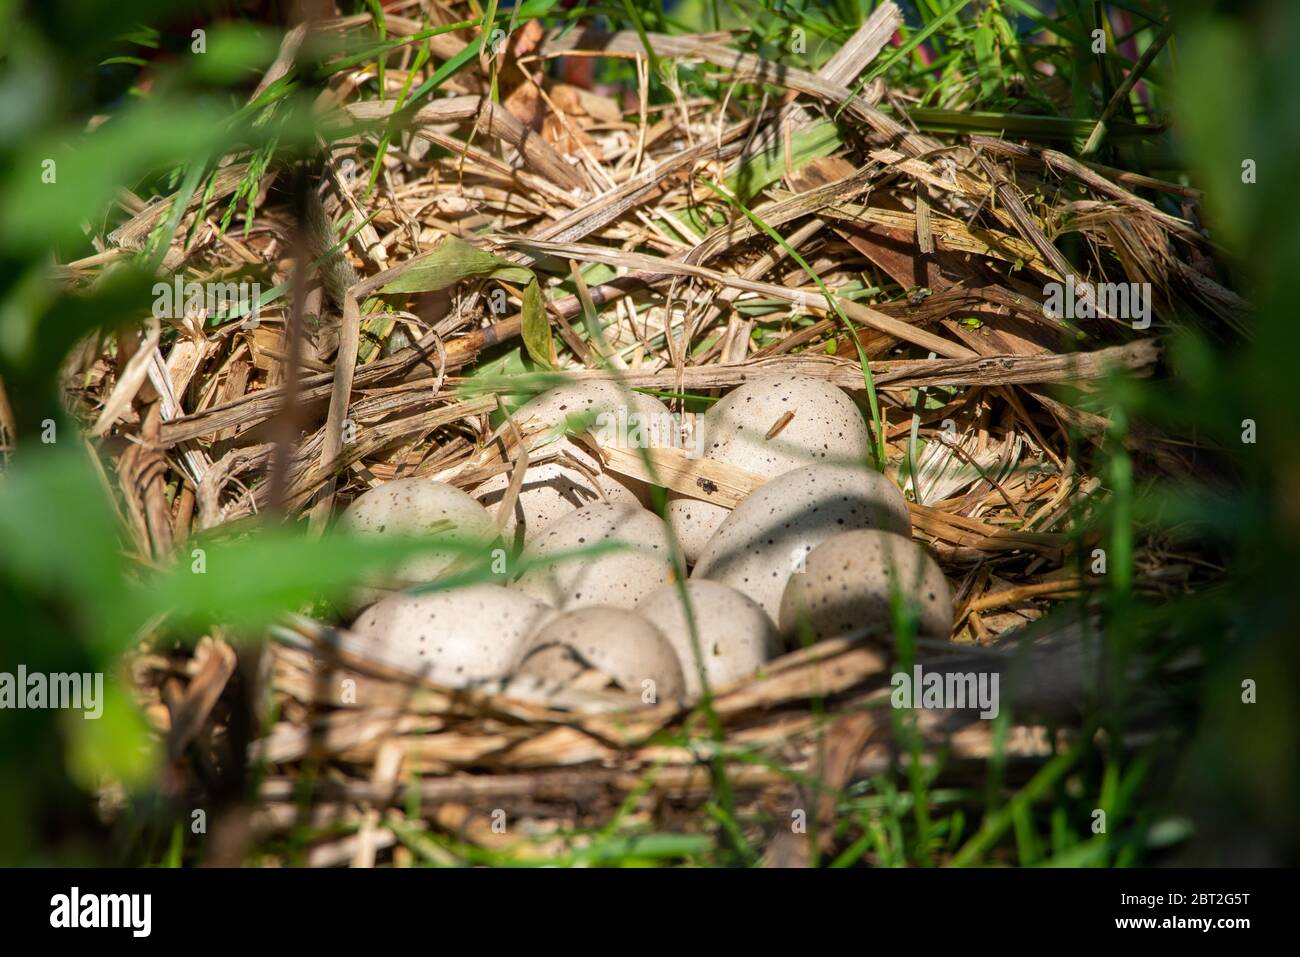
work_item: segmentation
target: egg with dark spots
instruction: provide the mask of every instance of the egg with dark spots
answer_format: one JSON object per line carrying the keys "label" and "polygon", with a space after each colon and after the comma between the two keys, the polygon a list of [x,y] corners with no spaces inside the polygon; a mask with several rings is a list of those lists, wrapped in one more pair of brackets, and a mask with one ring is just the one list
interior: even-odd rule
{"label": "egg with dark spots", "polygon": [[[673,580],[668,529],[662,519],[640,506],[593,503],[556,520],[526,545],[521,557],[526,566],[513,587],[564,611],[589,605],[631,609],[656,588]],[[593,553],[598,546],[608,546],[609,550]]]}
{"label": "egg with dark spots", "polygon": [[[448,541],[448,548],[432,548],[407,560],[395,571],[367,583],[381,589],[395,589],[435,580],[466,552],[465,546],[481,546],[486,549],[496,537],[496,525],[491,514],[467,493],[451,485],[422,478],[408,478],[388,482],[360,494],[343,513],[340,522],[342,529],[367,537],[419,538],[438,537]],[[367,588],[363,590],[358,602],[362,604],[382,596],[382,592]]]}
{"label": "egg with dark spots", "polygon": [[[583,506],[603,502],[619,505],[639,506],[639,499],[619,478],[610,473],[589,473],[562,461],[551,461],[527,466],[517,499],[501,528],[503,536],[516,550],[556,520]],[[505,495],[511,480],[511,473],[505,472],[486,480],[473,491],[472,495],[494,515]]]}
{"label": "egg with dark spots", "polygon": [[707,579],[727,584],[754,600],[776,623],[786,582],[813,548],[840,532],[858,529],[877,529],[910,537],[911,527],[907,504],[900,491],[883,475],[869,468],[837,465],[813,465],[792,470],[774,478],[752,493],[720,524],[692,571],[691,579]]}
{"label": "egg with dark spots", "polygon": [[526,639],[556,613],[549,606],[529,596],[490,582],[422,594],[403,593],[390,596],[363,610],[351,628],[346,648],[368,659],[448,687],[462,688],[503,677],[517,660]]}
{"label": "egg with dark spots", "polygon": [[[681,442],[678,421],[665,404],[655,397],[629,389],[607,378],[566,382],[542,393],[522,405],[513,415],[514,422],[521,428],[548,427],[544,435],[551,439],[588,432],[596,436],[602,445],[613,444],[623,448],[675,444]],[[644,506],[651,503],[650,485],[638,479],[624,477],[619,480]]]}
{"label": "egg with dark spots", "polygon": [[672,645],[681,663],[688,700],[694,700],[702,694],[701,664],[710,688],[716,689],[755,672],[767,661],[777,656],[781,649],[776,628],[763,609],[737,590],[719,583],[705,580],[691,580],[685,583],[686,596],[695,628],[696,642],[692,640],[686,605],[676,584],[666,585],[647,596],[638,607],[638,613],[657,627]]}
{"label": "egg with dark spots", "polygon": [[878,530],[855,530],[836,535],[809,551],[801,570],[790,577],[781,600],[779,622],[782,633],[796,643],[805,638],[816,640],[853,633],[888,643],[895,630],[895,611],[914,622],[917,636],[948,640],[954,623],[952,593],[941,570],[922,545],[894,533]]}
{"label": "egg with dark spots", "polygon": [[559,614],[549,620],[525,642],[513,673],[562,686],[575,682],[588,668],[600,672],[622,690],[640,695],[646,703],[680,696],[684,688],[682,669],[675,651],[659,629],[638,614],[624,609],[605,607],[589,607]]}
{"label": "egg with dark spots", "polygon": [[[709,409],[700,423],[702,456],[769,479],[808,464],[867,464],[870,454],[870,434],[857,407],[844,391],[822,380],[798,374],[776,374],[757,377],[732,390]],[[710,538],[731,511],[722,505],[672,494],[666,515],[689,563],[698,560]]]}
{"label": "egg with dark spots", "polygon": [[647,423],[661,416],[672,417],[666,405],[655,397],[626,388],[609,379],[592,379],[567,382],[541,393],[521,406],[513,415],[516,425],[547,425],[555,428],[557,435],[568,432],[595,430],[603,424],[616,425],[619,421],[636,422],[638,417]]}

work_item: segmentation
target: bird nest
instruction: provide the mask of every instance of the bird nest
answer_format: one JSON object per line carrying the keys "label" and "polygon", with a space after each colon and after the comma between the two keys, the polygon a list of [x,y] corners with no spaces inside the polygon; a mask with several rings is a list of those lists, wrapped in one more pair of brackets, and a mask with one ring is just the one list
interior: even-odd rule
{"label": "bird nest", "polygon": [[[916,660],[953,672],[976,661],[1005,675],[1016,705],[1008,728],[959,710],[901,715],[888,706],[896,663],[882,647],[849,634],[792,652],[696,704],[647,704],[598,682],[556,690],[507,684],[469,691],[447,689],[348,655],[345,618],[299,614],[253,654],[218,629],[180,650],[156,639],[133,662],[137,689],[185,783],[198,793],[231,761],[258,769],[251,827],[262,859],[327,865],[407,858],[479,860],[581,853],[610,822],[658,822],[660,832],[747,821],[731,838],[778,863],[801,862],[852,839],[834,828],[836,799],[857,781],[923,766],[943,781],[978,779],[995,753],[1005,780],[1028,779],[1051,754],[1087,738],[1092,541],[1082,529],[1108,496],[1090,451],[1116,433],[1097,398],[1108,378],[1158,375],[1165,322],[1133,322],[1094,299],[1083,316],[1044,308],[1054,286],[1149,289],[1151,312],[1240,325],[1246,305],[1215,280],[1208,241],[1197,227],[1138,193],[1199,200],[1191,188],[1080,161],[1041,144],[976,135],[935,137],[901,123],[898,94],[879,83],[850,89],[897,27],[898,9],[886,3],[816,75],[732,49],[726,35],[664,36],[520,26],[498,56],[494,102],[485,60],[449,76],[445,96],[402,108],[402,83],[433,70],[405,53],[387,76],[388,97],[364,98],[352,72],[335,73],[320,107],[329,136],[320,179],[300,204],[288,173],[233,154],[187,202],[163,267],[209,280],[254,273],[304,295],[271,297],[254,323],[199,314],[148,325],[141,336],[92,341],[68,365],[69,395],[96,437],[140,556],[164,562],[196,531],[246,533],[267,512],[319,530],[355,495],[397,478],[433,477],[467,490],[517,466],[530,438],[489,421],[532,372],[610,379],[669,398],[716,395],[770,370],[816,376],[876,405],[886,473],[908,496],[914,535],[938,559],[956,598],[956,625],[948,643],[917,646]],[[648,105],[646,44],[660,62],[702,64],[725,79],[789,92],[744,112],[703,98]],[[123,217],[99,255],[64,268],[80,282],[143,246],[171,206],[123,194]],[[667,450],[654,456],[663,484],[674,491],[734,505],[755,480],[723,466],[705,475]],[[1141,540],[1134,560],[1136,588],[1157,595],[1196,587],[1205,565],[1164,561],[1167,542]],[[623,91],[602,92],[541,73],[551,59],[620,58],[640,77]],[[1139,425],[1120,437],[1143,470],[1180,477],[1191,472],[1184,450]],[[465,28],[430,38],[434,59],[455,58],[478,34]],[[588,445],[595,467],[634,476],[640,462]],[[414,36],[425,24],[389,13],[389,36]],[[355,34],[366,16],[318,23],[324,33]],[[298,55],[291,33],[263,88]],[[1068,599],[1077,614],[1040,623],[1047,609]],[[286,835],[309,826],[306,850]]]}

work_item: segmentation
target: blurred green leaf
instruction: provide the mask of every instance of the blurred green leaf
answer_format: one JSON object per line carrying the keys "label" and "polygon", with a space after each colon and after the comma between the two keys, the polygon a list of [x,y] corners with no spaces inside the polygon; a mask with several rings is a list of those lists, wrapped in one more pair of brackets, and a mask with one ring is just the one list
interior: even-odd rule
{"label": "blurred green leaf", "polygon": [[161,758],[161,744],[133,702],[112,675],[104,675],[102,713],[98,718],[88,717],[80,710],[66,710],[60,713],[63,732],[67,740],[66,760],[70,777],[88,793],[94,792],[109,782],[120,783],[131,791],[146,786],[154,777]]}
{"label": "blurred green leaf", "polygon": [[0,185],[0,242],[9,247],[35,250],[66,243],[80,236],[80,222],[105,210],[121,185],[135,183],[152,170],[202,159],[230,140],[225,115],[213,105],[154,102],[127,107],[86,137],[74,137],[65,132],[44,134],[20,148]]}
{"label": "blurred green leaf", "polygon": [[279,48],[279,39],[273,31],[243,22],[224,22],[214,25],[208,32],[205,54],[191,54],[189,62],[196,78],[215,84],[223,84],[247,79],[251,75],[260,74],[274,60]]}
{"label": "blurred green leaf", "polygon": [[245,629],[263,626],[318,599],[342,599],[370,571],[394,568],[412,555],[433,551],[456,553],[472,558],[486,551],[482,542],[463,539],[453,532],[408,539],[356,537],[335,531],[314,540],[293,526],[258,528],[255,534],[235,541],[209,542],[199,538],[187,544],[177,564],[159,575],[149,576],[134,592],[135,617],[142,622],[164,614],[174,623],[200,628],[218,622]]}
{"label": "blurred green leaf", "polygon": [[1242,106],[1259,101],[1261,91],[1256,87],[1258,73],[1249,66],[1255,54],[1243,27],[1228,21],[1218,21],[1213,28],[1188,31],[1179,55],[1190,63],[1214,64],[1214,69],[1182,70],[1179,83],[1178,114],[1180,130],[1186,135],[1189,149],[1201,160],[1199,169],[1206,199],[1225,242],[1240,245],[1261,190],[1242,181],[1242,164],[1247,158],[1259,162],[1263,155],[1257,148],[1257,126],[1250,111]]}
{"label": "blurred green leaf", "polygon": [[110,323],[132,321],[149,313],[153,299],[151,280],[141,271],[130,267],[116,269],[105,275],[92,292],[59,294],[41,264],[34,264],[24,273],[6,278],[19,284],[0,300],[0,375],[4,376],[21,435],[38,431],[45,419],[63,419],[57,374],[59,366],[73,345],[89,333]]}
{"label": "blurred green leaf", "polygon": [[84,630],[94,633],[111,615],[111,609],[122,598],[122,559],[114,508],[94,476],[76,435],[66,423],[63,432],[47,450],[36,444],[0,483],[0,570],[27,589],[50,600],[68,599]]}

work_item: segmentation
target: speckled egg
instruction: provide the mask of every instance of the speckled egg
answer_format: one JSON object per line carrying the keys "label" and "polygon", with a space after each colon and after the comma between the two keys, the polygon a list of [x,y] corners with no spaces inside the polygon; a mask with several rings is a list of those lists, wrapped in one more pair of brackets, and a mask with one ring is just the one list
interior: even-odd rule
{"label": "speckled egg", "polygon": [[695,566],[691,577],[717,581],[735,588],[759,604],[775,623],[778,618],[782,594],[791,574],[815,546],[846,530],[875,528],[910,537],[910,520],[906,502],[899,490],[882,474],[865,467],[814,465],[792,470],[772,479],[747,497],[720,525]]}
{"label": "speckled egg", "polygon": [[[779,374],[756,377],[731,391],[705,413],[701,426],[703,456],[769,478],[808,464],[866,464],[870,456],[870,434],[857,407],[843,390],[819,379],[797,374]],[[731,511],[723,506],[673,494],[666,514],[689,563],[698,560],[713,533]]]}
{"label": "speckled egg", "polygon": [[[365,492],[356,498],[344,512],[340,521],[341,527],[356,534],[370,536],[418,537],[429,535],[441,535],[462,542],[487,544],[497,536],[495,522],[486,509],[465,492],[445,483],[419,478],[409,478],[391,481]],[[392,589],[434,580],[465,552],[452,549],[434,550],[412,557],[395,572],[371,583]],[[379,595],[367,589],[366,594],[373,598]]]}
{"label": "speckled egg", "polygon": [[380,663],[449,687],[465,687],[504,676],[518,657],[526,639],[556,613],[551,608],[527,595],[495,584],[483,583],[438,592],[392,595],[365,609],[353,624],[348,649]]}
{"label": "speckled egg", "polygon": [[918,635],[947,640],[953,625],[953,604],[950,588],[941,570],[922,545],[892,533],[878,530],[855,530],[833,536],[807,553],[803,571],[790,576],[782,597],[779,620],[782,634],[798,638],[806,634],[816,640],[866,628],[868,637],[886,638],[894,629],[891,596],[896,589],[909,615],[916,615]]}
{"label": "speckled egg", "polygon": [[[606,501],[613,504],[639,505],[638,499],[628,487],[610,473],[596,474],[591,477],[577,468],[557,461],[528,466],[515,504],[502,527],[503,537],[517,548],[556,520],[585,505]],[[509,486],[511,475],[507,472],[488,479],[475,489],[472,495],[494,515]]]}
{"label": "speckled egg", "polygon": [[[567,610],[587,606],[604,606],[631,609],[654,589],[673,580],[667,525],[655,514],[637,506],[593,503],[554,521],[525,547],[522,558],[533,563],[512,586],[559,609]],[[624,547],[599,554],[560,559],[552,556],[604,544],[617,544]]]}
{"label": "speckled egg", "polygon": [[[514,414],[514,420],[519,427],[543,425],[549,426],[556,437],[584,430],[596,436],[602,445],[612,444],[626,448],[675,444],[680,442],[680,428],[675,417],[665,404],[655,397],[628,389],[611,380],[575,380],[544,392],[522,405]],[[644,506],[652,502],[649,484],[626,475],[619,480]]]}
{"label": "speckled egg", "polygon": [[566,423],[572,428],[595,431],[603,427],[616,428],[643,423],[647,429],[653,426],[660,428],[673,417],[671,411],[656,397],[624,388],[610,379],[569,382],[543,392],[519,407],[513,417],[517,424],[542,424],[559,427]]}
{"label": "speckled egg", "polygon": [[572,681],[588,667],[606,675],[623,690],[648,697],[647,704],[662,698],[682,695],[684,685],[681,665],[672,646],[656,627],[636,613],[619,608],[591,607],[563,613],[552,618],[525,642],[515,673],[562,684]]}
{"label": "speckled egg", "polygon": [[[765,662],[778,655],[781,649],[776,628],[763,609],[743,594],[723,584],[704,580],[690,580],[685,586],[693,617],[702,661],[709,686],[715,689],[756,671]],[[695,699],[703,692],[684,604],[677,584],[662,587],[649,595],[638,605],[638,613],[658,628],[672,645],[681,661],[688,698]]]}

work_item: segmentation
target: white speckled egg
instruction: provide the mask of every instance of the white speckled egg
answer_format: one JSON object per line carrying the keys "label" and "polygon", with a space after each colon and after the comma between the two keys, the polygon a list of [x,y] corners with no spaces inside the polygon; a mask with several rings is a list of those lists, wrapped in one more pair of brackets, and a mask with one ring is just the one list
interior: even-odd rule
{"label": "white speckled egg", "polygon": [[[514,421],[520,426],[549,425],[556,435],[586,430],[597,436],[603,444],[616,444],[622,447],[633,447],[675,444],[680,441],[680,430],[676,419],[666,405],[655,397],[628,389],[611,380],[575,380],[547,390],[524,404],[514,413]],[[644,506],[651,503],[650,489],[646,483],[629,476],[620,479],[621,483],[632,492]]]}
{"label": "white speckled egg", "polygon": [[518,657],[527,636],[541,627],[554,611],[532,597],[496,584],[483,583],[437,592],[392,595],[365,609],[353,623],[348,649],[377,662],[449,687],[465,687],[504,676]]}
{"label": "white speckled egg", "polygon": [[[692,580],[684,583],[695,624],[699,648],[709,686],[714,689],[754,672],[781,651],[777,631],[767,614],[749,598],[727,585],[705,580]],[[695,699],[702,693],[699,672],[684,605],[677,585],[669,584],[648,595],[638,606],[638,613],[658,628],[674,648],[681,662],[688,698]]]}
{"label": "white speckled egg", "polygon": [[783,634],[800,638],[805,632],[816,641],[866,627],[869,636],[884,638],[893,631],[891,596],[896,589],[911,614],[916,614],[918,635],[947,640],[953,625],[953,606],[950,588],[938,565],[920,544],[892,533],[878,530],[855,530],[836,535],[811,550],[806,557],[803,571],[790,576],[781,601],[779,622]]}
{"label": "white speckled egg", "polygon": [[658,423],[659,427],[673,417],[671,411],[656,397],[624,388],[610,379],[571,381],[543,392],[519,407],[513,417],[516,423],[522,425],[526,423],[559,426],[565,423],[594,432],[603,426],[618,427],[620,423]]}
{"label": "white speckled egg", "polygon": [[[629,488],[610,473],[596,474],[593,479],[580,470],[557,460],[528,466],[515,505],[502,527],[503,536],[517,547],[536,535],[554,521],[580,507],[605,501],[615,504],[639,505],[638,499]],[[510,483],[511,475],[507,472],[488,479],[476,488],[472,494],[494,515]]]}
{"label": "white speckled egg", "polygon": [[[352,502],[341,517],[341,526],[348,531],[367,536],[419,537],[429,535],[442,535],[460,542],[488,544],[496,537],[496,527],[491,514],[466,493],[448,484],[421,478],[410,478],[391,481],[363,493]],[[375,584],[396,588],[434,580],[465,552],[452,549],[434,550],[412,557],[396,571]]]}
{"label": "white speckled egg", "polygon": [[593,668],[605,674],[624,690],[640,695],[651,689],[654,699],[680,696],[684,686],[681,666],[673,647],[657,628],[638,614],[620,608],[590,607],[560,614],[551,619],[525,642],[515,673],[563,684],[573,680],[586,668]]}
{"label": "white speckled egg", "polygon": [[[638,506],[592,503],[553,522],[526,546],[522,558],[533,563],[512,586],[560,610],[596,605],[632,609],[650,592],[673,579],[667,525],[656,515]],[[619,544],[625,547],[596,555],[557,559],[553,555],[603,544]]]}
{"label": "white speckled egg", "polygon": [[[776,374],[757,377],[732,390],[708,410],[702,420],[703,456],[769,478],[808,464],[868,464],[870,456],[870,434],[858,409],[844,391],[820,379],[797,374]],[[720,505],[673,494],[666,514],[688,562],[695,562],[730,510]],[[779,425],[779,431],[769,439],[766,435]]]}
{"label": "white speckled egg", "polygon": [[910,537],[910,520],[906,502],[899,490],[882,474],[865,467],[814,465],[789,471],[767,482],[743,501],[720,525],[695,566],[691,577],[717,581],[735,588],[759,604],[775,623],[778,617],[782,594],[791,573],[799,566],[810,550],[838,533],[855,529],[876,528]]}

